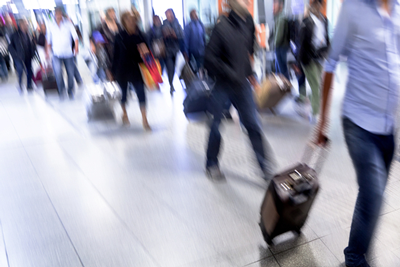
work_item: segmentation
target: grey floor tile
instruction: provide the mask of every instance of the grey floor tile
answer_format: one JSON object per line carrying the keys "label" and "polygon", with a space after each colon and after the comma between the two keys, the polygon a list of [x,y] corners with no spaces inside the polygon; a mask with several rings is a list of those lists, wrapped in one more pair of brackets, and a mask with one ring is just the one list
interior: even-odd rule
{"label": "grey floor tile", "polygon": [[340,263],[324,244],[321,240],[316,240],[282,253],[275,255],[276,258],[280,266],[287,267],[307,267],[334,266],[336,267],[340,265]]}
{"label": "grey floor tile", "polygon": [[371,267],[395,267],[400,266],[400,258],[395,253],[388,251],[385,252],[378,257],[370,262]]}
{"label": "grey floor tile", "polygon": [[261,243],[256,243],[249,246],[241,247],[231,251],[226,252],[225,254],[235,265],[240,266],[244,266],[258,261],[263,260],[272,256],[272,254],[265,243],[263,242],[259,242]]}
{"label": "grey floor tile", "polygon": [[267,258],[257,262],[249,264],[250,265],[244,265],[242,266],[251,267],[279,267],[283,266],[278,264],[278,263],[273,256]]}
{"label": "grey floor tile", "polygon": [[239,266],[226,257],[221,255],[216,255],[218,256],[213,256],[208,258],[192,262],[179,266],[180,267],[202,267],[206,266],[213,267],[234,267]]}

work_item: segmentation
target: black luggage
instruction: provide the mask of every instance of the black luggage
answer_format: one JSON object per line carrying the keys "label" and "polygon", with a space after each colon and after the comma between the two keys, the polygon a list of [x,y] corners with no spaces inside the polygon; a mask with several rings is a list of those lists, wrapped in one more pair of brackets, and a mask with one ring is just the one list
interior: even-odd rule
{"label": "black luggage", "polygon": [[207,112],[209,109],[209,105],[211,93],[211,89],[209,85],[206,81],[201,81],[203,80],[195,79],[190,85],[187,89],[187,95],[183,103],[184,108],[184,112],[187,117],[191,113]]}
{"label": "black luggage", "polygon": [[[261,207],[261,215],[260,226],[264,239],[269,245],[273,244],[273,238],[286,232],[293,231],[299,234],[308,216],[308,214],[319,189],[318,174],[322,167],[325,158],[326,146],[324,148],[318,147],[320,150],[317,156],[316,162],[312,165],[316,166],[316,169],[311,168],[310,165],[304,164],[299,164],[292,168],[277,175],[272,179]],[[315,153],[316,146],[308,145],[303,162],[310,162]]]}
{"label": "black luggage", "polygon": [[58,88],[54,74],[52,69],[49,68],[45,70],[42,75],[42,84],[45,95],[46,94],[48,90],[58,90]]}

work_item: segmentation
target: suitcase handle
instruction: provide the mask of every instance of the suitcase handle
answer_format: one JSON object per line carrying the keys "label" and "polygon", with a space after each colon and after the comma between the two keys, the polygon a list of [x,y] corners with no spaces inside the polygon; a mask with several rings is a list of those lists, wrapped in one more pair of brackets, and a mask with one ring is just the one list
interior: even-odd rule
{"label": "suitcase handle", "polygon": [[320,174],[327,157],[328,152],[330,147],[330,141],[327,137],[323,145],[318,145],[313,142],[308,142],[304,151],[304,153],[301,161],[309,166],[315,170],[318,175]]}

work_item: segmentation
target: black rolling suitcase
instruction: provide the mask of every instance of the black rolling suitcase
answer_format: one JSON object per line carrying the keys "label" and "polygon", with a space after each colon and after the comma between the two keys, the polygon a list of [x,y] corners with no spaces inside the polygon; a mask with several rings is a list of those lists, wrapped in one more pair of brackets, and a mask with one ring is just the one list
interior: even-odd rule
{"label": "black rolling suitcase", "polygon": [[44,92],[46,95],[48,90],[54,90],[58,91],[58,88],[55,76],[53,71],[51,68],[47,68],[47,69],[43,71],[42,78],[42,84]]}
{"label": "black rolling suitcase", "polygon": [[[310,165],[303,163],[296,166],[275,176],[272,180],[269,186],[265,197],[261,207],[261,215],[260,226],[264,239],[269,245],[273,244],[273,238],[286,232],[293,231],[298,234],[300,234],[314,200],[318,192],[319,188],[318,175],[322,167],[326,154],[326,145],[322,148],[311,144],[307,146],[303,162],[308,162]],[[309,166],[316,166],[314,169]]]}

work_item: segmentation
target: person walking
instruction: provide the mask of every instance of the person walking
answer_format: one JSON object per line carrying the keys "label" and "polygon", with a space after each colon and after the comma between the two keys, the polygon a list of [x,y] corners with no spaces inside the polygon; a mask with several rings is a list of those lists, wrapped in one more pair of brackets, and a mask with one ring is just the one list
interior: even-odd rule
{"label": "person walking", "polygon": [[159,60],[161,67],[161,72],[162,74],[165,66],[165,46],[163,38],[162,25],[162,24],[161,20],[159,16],[153,16],[153,25],[150,29],[147,34],[148,39],[148,43],[155,58]]}
{"label": "person walking", "polygon": [[112,73],[116,79],[122,91],[121,105],[123,112],[122,120],[125,125],[129,125],[129,120],[126,109],[127,95],[130,83],[134,86],[139,102],[144,130],[151,130],[147,119],[146,110],[146,98],[143,79],[138,65],[144,61],[142,59],[149,51],[145,42],[145,38],[139,29],[137,23],[139,18],[130,12],[129,11],[123,13],[121,17],[121,22],[123,26],[123,30],[116,36],[114,46],[114,53],[112,65]]}
{"label": "person walking", "polygon": [[[75,69],[74,56],[78,54],[79,48],[78,37],[74,25],[68,20],[64,18],[62,9],[60,7],[56,7],[55,12],[55,23],[49,25],[49,28],[47,32],[47,42],[46,57],[49,58],[50,50],[52,48],[53,56],[53,70],[55,75],[60,97],[60,100],[64,98],[65,85],[62,70],[62,63],[65,67],[68,78],[68,94],[71,100],[74,98],[74,71]],[[75,44],[74,47],[74,51],[72,51],[72,40]]]}
{"label": "person walking", "polygon": [[1,23],[0,26],[0,78],[4,81],[6,81],[8,78],[8,71],[6,62],[6,58],[9,52],[8,51],[8,41],[7,41],[4,29],[4,27]]}
{"label": "person walking", "polygon": [[35,43],[31,38],[29,34],[29,27],[28,23],[26,19],[20,19],[18,22],[18,29],[15,33],[11,35],[10,42],[8,49],[13,59],[14,63],[18,76],[18,88],[21,92],[23,90],[22,83],[22,78],[24,71],[27,76],[27,90],[33,90],[32,83],[33,74],[32,69],[32,59],[35,54]]}
{"label": "person walking", "polygon": [[328,124],[328,104],[334,72],[340,56],[346,56],[349,71],[342,111],[342,123],[346,144],[355,169],[359,188],[352,221],[348,246],[344,251],[346,267],[369,267],[365,255],[369,250],[380,212],[395,148],[394,135],[400,83],[400,54],[398,24],[400,17],[398,7],[399,1],[379,0],[374,1],[366,0],[356,0],[354,1],[343,1],[327,62],[323,82],[323,94],[317,139],[317,143],[322,143]]}
{"label": "person walking", "polygon": [[273,10],[275,25],[274,35],[275,55],[275,65],[276,73],[279,73],[285,76],[290,81],[287,63],[287,54],[289,50],[290,46],[289,41],[289,29],[287,19],[284,14],[283,10],[284,6],[284,0],[274,0],[273,6]]}
{"label": "person walking", "polygon": [[105,18],[104,22],[102,22],[98,29],[98,31],[103,37],[105,42],[104,43],[104,47],[108,58],[106,61],[110,63],[105,67],[105,72],[107,76],[108,79],[111,73],[111,65],[113,61],[114,51],[114,45],[116,36],[117,36],[122,29],[122,28],[117,19],[117,17],[114,8],[108,8],[105,13]]}
{"label": "person walking", "polygon": [[173,9],[169,9],[165,12],[167,19],[163,24],[163,31],[164,41],[166,48],[166,65],[170,87],[171,96],[175,90],[173,84],[173,80],[175,73],[175,66],[177,54],[181,50],[184,54],[184,36],[182,28],[175,16]]}
{"label": "person walking", "polygon": [[193,9],[190,13],[191,22],[186,26],[185,31],[185,42],[188,59],[189,63],[191,61],[193,56],[196,66],[191,66],[195,72],[198,72],[200,77],[203,77],[203,71],[204,57],[206,41],[206,36],[205,29],[203,23],[199,20],[198,16],[197,11]]}
{"label": "person walking", "polygon": [[259,86],[253,74],[251,62],[251,57],[255,51],[253,49],[255,41],[255,28],[253,20],[248,11],[248,0],[229,0],[228,2],[231,8],[230,16],[221,18],[220,22],[215,26],[205,52],[205,67],[211,75],[216,77],[216,82],[211,99],[210,107],[213,115],[213,120],[210,129],[207,152],[206,172],[207,176],[213,180],[219,180],[224,179],[224,175],[221,171],[219,165],[218,157],[221,141],[221,135],[219,129],[225,104],[230,100],[238,112],[242,123],[246,129],[259,165],[263,173],[264,179],[268,180],[272,178],[272,174],[269,162],[267,162],[264,147],[264,140],[253,96],[251,84],[258,90]]}
{"label": "person walking", "polygon": [[[322,71],[322,66],[327,55],[330,44],[328,33],[328,22],[322,13],[322,0],[315,0],[310,4],[309,15],[303,21],[300,33],[300,46],[299,57],[304,73],[312,91],[311,102],[312,110],[312,114],[309,115],[312,123],[316,122],[317,118],[315,117],[319,114],[320,102],[320,87]],[[305,100],[307,98],[305,90],[300,91],[301,99]]]}

